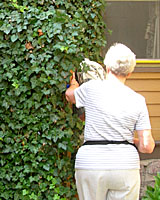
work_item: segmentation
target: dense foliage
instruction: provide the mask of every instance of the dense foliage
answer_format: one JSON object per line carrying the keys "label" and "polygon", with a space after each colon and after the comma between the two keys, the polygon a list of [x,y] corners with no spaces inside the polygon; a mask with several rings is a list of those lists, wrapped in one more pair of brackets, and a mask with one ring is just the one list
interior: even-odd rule
{"label": "dense foliage", "polygon": [[0,200],[6,199],[23,200],[27,200],[31,199],[36,200],[56,200],[60,199],[65,200],[72,200],[76,199],[76,190],[74,180],[74,159],[75,153],[79,144],[79,135],[82,131],[83,125],[77,117],[72,115],[72,110],[69,104],[65,101],[64,93],[66,89],[66,85],[69,81],[70,71],[79,67],[79,64],[84,57],[100,61],[100,48],[105,45],[104,36],[104,25],[102,19],[101,12],[104,7],[104,0],[44,0],[6,0],[0,2],[0,108]]}
{"label": "dense foliage", "polygon": [[157,173],[157,176],[155,176],[155,183],[153,187],[151,186],[147,186],[146,194],[145,197],[142,198],[142,200],[160,200],[160,173]]}

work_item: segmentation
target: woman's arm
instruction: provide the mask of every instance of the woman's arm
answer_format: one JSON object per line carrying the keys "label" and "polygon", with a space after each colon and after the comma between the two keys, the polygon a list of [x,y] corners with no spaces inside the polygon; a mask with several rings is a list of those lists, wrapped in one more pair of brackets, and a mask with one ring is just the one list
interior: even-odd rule
{"label": "woman's arm", "polygon": [[153,139],[152,135],[151,130],[147,129],[149,130],[137,130],[138,138],[134,138],[134,143],[137,147],[140,152],[143,153],[152,153],[154,149],[155,145],[154,139]]}
{"label": "woman's arm", "polygon": [[67,101],[73,104],[75,104],[76,103],[74,94],[74,90],[79,87],[79,85],[75,78],[75,73],[73,72],[72,78],[70,82],[70,87],[66,90],[65,94],[66,98]]}

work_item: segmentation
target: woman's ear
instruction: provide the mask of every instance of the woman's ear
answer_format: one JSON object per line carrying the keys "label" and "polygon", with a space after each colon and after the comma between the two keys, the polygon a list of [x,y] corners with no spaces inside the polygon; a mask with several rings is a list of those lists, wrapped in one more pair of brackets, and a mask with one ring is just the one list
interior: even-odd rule
{"label": "woman's ear", "polygon": [[131,73],[129,73],[126,78],[129,78],[131,75]]}
{"label": "woman's ear", "polygon": [[107,66],[106,69],[107,74],[109,74],[110,70]]}

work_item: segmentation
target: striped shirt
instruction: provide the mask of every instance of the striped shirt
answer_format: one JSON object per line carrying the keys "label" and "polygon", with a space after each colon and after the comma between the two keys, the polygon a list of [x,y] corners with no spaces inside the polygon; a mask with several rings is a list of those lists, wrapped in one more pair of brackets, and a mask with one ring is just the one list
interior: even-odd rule
{"label": "striped shirt", "polygon": [[[145,102],[145,98],[120,82],[117,78],[112,79],[104,80],[91,80],[86,83],[82,84],[79,88],[75,89],[74,93],[76,101],[76,108],[85,107],[85,120],[84,139],[85,141],[92,140],[107,140],[122,141],[126,140],[131,143],[133,143],[134,131],[137,130],[151,129],[151,127],[147,107]],[[88,145],[80,147],[77,153],[76,157],[75,168],[78,169],[134,169],[139,169],[140,165],[139,159],[139,155],[135,147],[131,145],[121,144],[110,144],[108,145]]]}

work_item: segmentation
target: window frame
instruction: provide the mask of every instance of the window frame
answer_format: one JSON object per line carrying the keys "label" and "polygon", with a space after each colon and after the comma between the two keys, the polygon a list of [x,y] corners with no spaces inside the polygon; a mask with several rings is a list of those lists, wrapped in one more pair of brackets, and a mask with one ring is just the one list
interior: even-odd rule
{"label": "window frame", "polygon": [[136,62],[135,72],[160,72],[160,59],[137,59]]}

